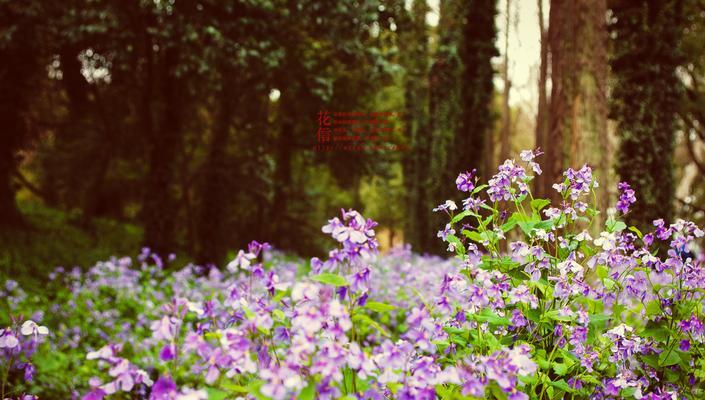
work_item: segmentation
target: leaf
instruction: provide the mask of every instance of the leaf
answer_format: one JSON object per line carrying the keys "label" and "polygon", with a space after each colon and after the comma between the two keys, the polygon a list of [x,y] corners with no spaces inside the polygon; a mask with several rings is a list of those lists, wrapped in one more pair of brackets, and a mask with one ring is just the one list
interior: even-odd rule
{"label": "leaf", "polygon": [[461,231],[467,238],[473,241],[481,244],[484,240],[482,236],[479,232],[475,231],[472,231],[465,229]]}
{"label": "leaf", "polygon": [[447,235],[446,240],[449,243],[453,244],[455,250],[457,255],[462,256],[465,254],[465,249],[461,241],[454,235]]}
{"label": "leaf", "polygon": [[208,400],[223,400],[227,398],[228,397],[228,393],[221,390],[210,387],[206,387],[206,391],[208,395]]}
{"label": "leaf", "polygon": [[573,391],[568,384],[567,384],[565,380],[561,379],[557,381],[553,381],[549,382],[550,385],[558,389],[562,390],[566,392],[571,392]]}
{"label": "leaf", "polygon": [[601,314],[590,314],[589,317],[590,321],[590,325],[600,325],[603,323],[607,321],[611,318],[609,315]]}
{"label": "leaf", "polygon": [[316,385],[312,383],[308,384],[304,389],[302,389],[297,398],[301,400],[312,400],[315,398],[316,390]]}
{"label": "leaf", "polygon": [[480,314],[471,314],[469,317],[479,322],[487,322],[491,324],[498,325],[509,325],[510,323],[509,319],[505,317],[501,317],[491,311],[486,309]]}
{"label": "leaf", "polygon": [[610,219],[606,222],[606,227],[607,231],[611,233],[616,232],[620,232],[626,229],[627,225],[623,222],[618,220]]}
{"label": "leaf", "polygon": [[658,362],[659,366],[669,366],[677,364],[681,361],[680,357],[675,351],[672,350],[668,351],[664,351],[659,355]]}
{"label": "leaf", "polygon": [[646,304],[646,315],[648,316],[652,316],[661,314],[661,308],[659,299],[655,299],[650,301]]}
{"label": "leaf", "polygon": [[562,321],[564,322],[573,320],[573,317],[559,314],[559,310],[550,310],[544,314],[544,319],[556,320],[557,321]]}
{"label": "leaf", "polygon": [[311,279],[320,283],[329,284],[338,287],[345,286],[349,285],[345,278],[339,275],[334,274],[330,273],[322,273],[311,278]]}
{"label": "leaf", "polygon": [[555,373],[560,376],[566,375],[566,372],[567,374],[569,368],[566,364],[562,363],[558,363],[554,362],[552,366]]}
{"label": "leaf", "polygon": [[356,314],[351,317],[353,323],[366,325],[372,327],[384,336],[388,337],[390,336],[389,332],[384,329],[380,324],[373,320],[368,316],[364,314]]}
{"label": "leaf", "polygon": [[502,231],[506,233],[513,229],[522,219],[522,215],[516,212],[514,212],[501,227]]}
{"label": "leaf", "polygon": [[472,211],[468,210],[466,210],[457,214],[451,219],[450,223],[451,225],[456,223],[460,221],[466,217],[473,214]]}
{"label": "leaf", "polygon": [[365,305],[365,308],[372,310],[370,311],[379,312],[386,312],[394,310],[398,307],[391,305],[385,303],[372,301],[368,301]]}
{"label": "leaf", "polygon": [[453,392],[453,388],[451,387],[446,387],[440,384],[435,387],[436,391],[436,395],[442,400],[450,400],[454,399],[455,395]]}
{"label": "leaf", "polygon": [[248,388],[243,386],[239,385],[226,381],[221,384],[221,386],[231,392],[240,393],[248,393]]}
{"label": "leaf", "polygon": [[247,390],[249,394],[259,400],[269,400],[269,397],[268,397],[261,393],[260,389],[265,383],[264,381],[260,380],[256,380],[251,382],[247,386]]}
{"label": "leaf", "polygon": [[666,327],[650,322],[646,327],[639,335],[644,338],[652,338],[658,342],[664,342],[668,339],[669,335],[669,331]]}
{"label": "leaf", "polygon": [[598,265],[595,270],[596,274],[600,279],[604,279],[608,277],[609,270],[608,269],[605,265]]}
{"label": "leaf", "polygon": [[487,184],[483,184],[478,186],[470,193],[474,195],[475,194],[482,190],[490,186]]}
{"label": "leaf", "polygon": [[541,199],[539,198],[540,199],[535,199],[530,202],[531,208],[537,212],[537,213],[550,204],[550,200],[545,199]]}
{"label": "leaf", "polygon": [[279,309],[274,309],[272,313],[273,317],[275,317],[275,319],[285,321],[286,319],[286,317],[283,311]]}
{"label": "leaf", "polygon": [[641,231],[637,228],[633,226],[630,226],[628,229],[636,234],[637,234],[638,238],[643,238],[643,235]]}

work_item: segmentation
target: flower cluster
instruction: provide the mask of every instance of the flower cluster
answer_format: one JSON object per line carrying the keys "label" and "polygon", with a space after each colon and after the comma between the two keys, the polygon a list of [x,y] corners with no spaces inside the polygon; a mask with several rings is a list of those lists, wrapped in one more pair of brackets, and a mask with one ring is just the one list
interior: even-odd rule
{"label": "flower cluster", "polygon": [[[12,373],[19,373],[23,382],[32,382],[35,372],[35,367],[32,361],[32,357],[37,350],[39,346],[49,334],[48,328],[38,324],[31,319],[19,324],[19,320],[14,320],[13,326],[7,327],[0,330],[0,354],[2,362],[0,365],[2,373],[2,398],[5,398],[5,389],[8,377]],[[35,398],[30,395],[24,395],[20,398],[29,400]]]}
{"label": "flower cluster", "polygon": [[[705,260],[698,246],[705,233],[691,222],[655,220],[653,231],[643,233],[612,217],[600,229],[589,219],[598,213],[590,200],[597,186],[589,166],[567,171],[555,187],[562,197],[559,205],[530,195],[530,181],[542,171],[536,160],[540,151],[523,151],[519,162],[507,159],[486,186],[476,181],[474,171],[459,174],[455,184],[464,197],[462,210],[450,199],[435,209],[447,213],[451,220],[438,234],[456,257],[418,256],[405,246],[379,256],[373,221],[350,209],[321,228],[336,244],[324,261],[314,258],[307,262],[282,255],[265,243],[253,241],[222,270],[189,264],[180,270],[163,268],[174,259],[163,259],[145,249],[135,260],[125,257],[101,261],[87,271],[55,269],[48,284],[62,303],[46,304],[25,293],[16,282],[8,281],[1,292],[9,315],[33,315],[31,320],[15,319],[0,334],[5,382],[2,395],[6,397],[37,390],[44,398],[105,399],[113,398],[172,399],[467,399],[482,398],[518,400],[568,398],[590,399],[696,399],[705,397]],[[621,183],[618,209],[623,215],[635,201],[632,189]],[[59,379],[56,370],[76,371]],[[52,341],[40,347],[49,332],[51,326]],[[63,378],[65,390],[54,383]]]}

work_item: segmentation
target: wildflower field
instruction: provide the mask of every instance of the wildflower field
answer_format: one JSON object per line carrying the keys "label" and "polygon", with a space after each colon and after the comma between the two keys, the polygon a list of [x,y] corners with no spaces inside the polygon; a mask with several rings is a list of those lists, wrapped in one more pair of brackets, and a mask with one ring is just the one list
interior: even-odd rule
{"label": "wildflower field", "polygon": [[0,375],[3,399],[211,399],[589,399],[705,399],[705,329],[703,325],[703,295],[705,291],[705,259],[695,244],[704,232],[691,222],[654,220],[651,233],[627,226],[622,219],[637,199],[627,183],[620,183],[616,212],[602,219],[604,226],[596,226],[596,183],[588,166],[568,170],[554,187],[563,200],[557,204],[531,196],[531,182],[541,171],[533,151],[524,151],[519,160],[506,160],[488,183],[479,182],[472,171],[457,176],[458,198],[439,205],[434,211],[448,214],[448,224],[437,233],[450,252],[447,259],[414,254],[409,248],[397,248],[379,256],[374,222],[351,209],[324,224],[321,234],[332,236],[328,259],[298,260],[254,240],[222,269],[191,265],[176,270],[172,259],[144,250],[135,258],[117,256],[85,269],[55,269],[41,292],[23,290],[13,279],[1,283]]}

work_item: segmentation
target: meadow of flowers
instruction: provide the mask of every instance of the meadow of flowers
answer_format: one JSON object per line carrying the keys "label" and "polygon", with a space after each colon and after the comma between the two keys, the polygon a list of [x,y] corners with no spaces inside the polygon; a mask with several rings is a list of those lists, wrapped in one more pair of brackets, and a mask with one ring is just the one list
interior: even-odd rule
{"label": "meadow of flowers", "polygon": [[146,248],[136,259],[115,257],[86,269],[54,270],[43,293],[27,293],[12,280],[0,286],[4,328],[0,332],[0,375],[3,399],[327,399],[572,399],[576,398],[705,399],[705,336],[703,302],[705,290],[705,259],[695,244],[704,232],[689,221],[654,221],[652,232],[641,232],[621,221],[635,200],[633,189],[622,182],[618,204],[602,228],[595,226],[595,181],[589,166],[565,171],[564,180],[554,186],[562,199],[559,205],[533,198],[529,188],[534,175],[542,173],[534,151],[524,151],[520,161],[506,160],[488,183],[480,184],[471,172],[461,173],[455,182],[463,201],[448,200],[434,211],[448,214],[449,223],[437,234],[454,256],[448,259],[416,255],[404,247],[379,256],[374,231],[376,223],[353,210],[344,211],[321,228],[335,246],[325,260],[314,258],[306,262],[278,253],[267,244],[254,241],[223,269],[190,265],[178,270]]}

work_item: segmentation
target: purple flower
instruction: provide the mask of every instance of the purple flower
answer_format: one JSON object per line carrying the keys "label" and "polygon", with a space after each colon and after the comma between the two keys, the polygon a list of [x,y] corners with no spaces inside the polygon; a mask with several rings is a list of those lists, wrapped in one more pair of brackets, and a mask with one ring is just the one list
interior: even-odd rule
{"label": "purple flower", "polygon": [[28,382],[32,381],[34,374],[35,370],[34,366],[30,363],[26,363],[24,367],[24,380]]}
{"label": "purple flower", "polygon": [[[514,160],[506,160],[499,168],[498,173],[491,178],[488,183],[489,188],[487,192],[491,201],[511,200],[519,197],[528,194],[527,176],[524,168],[515,164]],[[516,183],[516,187],[512,186]]]}
{"label": "purple flower", "polygon": [[636,202],[635,191],[631,189],[629,184],[625,182],[621,182],[617,185],[620,192],[620,196],[618,202],[616,206],[617,210],[621,212],[622,214],[626,214],[629,210],[630,205]]}
{"label": "purple flower", "polygon": [[160,359],[164,361],[169,361],[175,359],[176,355],[176,348],[174,344],[168,344],[164,346],[160,352]]}
{"label": "purple flower", "polygon": [[543,154],[543,153],[538,147],[535,151],[529,150],[524,150],[520,152],[520,157],[523,161],[527,162],[532,169],[537,175],[541,175],[542,171],[539,164],[534,161],[535,158]]}
{"label": "purple flower", "polygon": [[442,230],[438,231],[437,236],[438,237],[445,241],[448,236],[450,235],[454,235],[456,231],[452,228],[450,224],[446,224],[445,228]]}
{"label": "purple flower", "polygon": [[170,400],[174,399],[177,395],[177,386],[170,377],[166,376],[162,376],[154,383],[149,399],[152,400]]}
{"label": "purple flower", "polygon": [[476,172],[476,169],[473,169],[472,171],[460,173],[456,179],[455,183],[459,191],[468,192],[472,191],[475,187],[473,180],[473,178]]}
{"label": "purple flower", "polygon": [[691,346],[690,341],[686,339],[682,340],[681,340],[679,344],[679,348],[680,350],[685,352],[689,351],[689,350]]}

